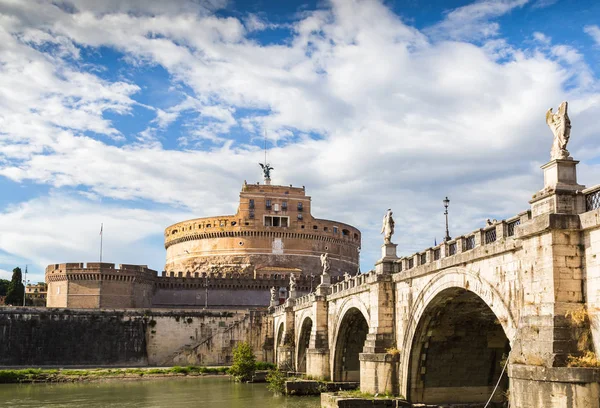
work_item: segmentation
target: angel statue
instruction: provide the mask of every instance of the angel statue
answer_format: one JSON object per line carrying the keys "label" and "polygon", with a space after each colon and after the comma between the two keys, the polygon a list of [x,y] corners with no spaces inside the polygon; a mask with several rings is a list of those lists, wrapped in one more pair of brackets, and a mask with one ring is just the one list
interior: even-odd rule
{"label": "angel statue", "polygon": [[388,209],[383,219],[382,228],[380,233],[384,235],[384,244],[391,244],[391,238],[394,233],[394,227],[395,223],[392,216],[393,212],[389,209]]}
{"label": "angel statue", "polygon": [[320,255],[321,265],[323,269],[322,275],[328,275],[330,268],[330,263],[328,257],[328,253],[325,253]]}
{"label": "angel statue", "polygon": [[296,283],[295,275],[294,274],[290,274],[289,284],[290,288],[290,292],[295,291]]}
{"label": "angel statue", "polygon": [[275,304],[276,300],[277,289],[274,287],[273,286],[270,290],[270,302],[271,304]]}
{"label": "angel statue", "polygon": [[269,163],[263,164],[264,163],[259,163],[263,171],[265,181],[266,180],[270,180],[270,171],[275,169],[272,167],[271,167]]}
{"label": "angel statue", "polygon": [[565,159],[569,157],[569,153],[566,147],[570,137],[571,123],[567,113],[568,103],[565,101],[560,104],[557,113],[553,113],[552,107],[546,112],[546,122],[550,128],[554,135],[554,139],[551,151],[551,160],[560,159]]}

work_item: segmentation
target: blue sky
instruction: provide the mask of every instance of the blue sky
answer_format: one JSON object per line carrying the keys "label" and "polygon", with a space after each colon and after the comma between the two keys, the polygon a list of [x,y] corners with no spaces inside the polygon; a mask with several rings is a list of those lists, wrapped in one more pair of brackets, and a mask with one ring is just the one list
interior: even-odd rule
{"label": "blue sky", "polygon": [[572,0],[434,1],[232,1],[220,0],[165,2],[72,0],[19,2],[0,0],[0,277],[8,278],[13,267],[29,265],[31,281],[43,280],[43,267],[49,263],[91,261],[98,259],[100,222],[105,224],[104,260],[119,263],[141,263],[161,271],[164,263],[163,229],[186,218],[234,213],[242,181],[259,181],[264,131],[268,136],[269,155],[275,183],[305,185],[313,200],[314,216],[351,223],[363,231],[362,270],[370,269],[380,253],[379,223],[386,208],[395,209],[399,252],[406,255],[430,246],[444,235],[442,198],[449,195],[451,235],[463,234],[483,226],[486,218],[505,218],[527,209],[529,197],[542,186],[540,165],[548,161],[552,135],[543,122],[546,110],[568,99],[573,128],[569,149],[579,164],[580,181],[590,186],[600,182],[600,81],[600,2]]}

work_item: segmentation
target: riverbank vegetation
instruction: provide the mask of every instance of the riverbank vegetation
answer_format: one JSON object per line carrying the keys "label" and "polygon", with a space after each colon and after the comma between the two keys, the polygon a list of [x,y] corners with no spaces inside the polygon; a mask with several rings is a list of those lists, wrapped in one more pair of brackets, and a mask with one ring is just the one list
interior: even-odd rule
{"label": "riverbank vegetation", "polygon": [[24,383],[47,382],[75,382],[101,380],[115,378],[135,379],[143,377],[186,376],[219,375],[223,375],[227,373],[229,367],[174,366],[167,368],[119,368],[97,369],[51,369],[37,368],[0,370],[0,383]]}
{"label": "riverbank vegetation", "polygon": [[[175,367],[155,368],[101,368],[79,369],[30,368],[22,369],[8,369],[0,370],[0,384],[13,383],[64,382],[78,382],[97,381],[107,379],[126,379],[130,380],[156,377],[185,376],[224,375],[232,375],[228,366],[218,367],[192,366],[173,366]],[[252,372],[269,370],[275,366],[271,363],[255,362]]]}

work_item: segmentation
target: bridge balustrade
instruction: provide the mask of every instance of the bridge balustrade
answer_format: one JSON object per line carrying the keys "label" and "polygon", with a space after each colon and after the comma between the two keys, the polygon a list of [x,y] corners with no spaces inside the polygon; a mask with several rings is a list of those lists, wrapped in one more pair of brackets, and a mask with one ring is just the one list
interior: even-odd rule
{"label": "bridge balustrade", "polygon": [[586,207],[586,211],[591,211],[600,208],[600,184],[590,188],[583,191],[585,197]]}
{"label": "bridge balustrade", "polygon": [[[448,257],[452,257],[461,253],[472,250],[478,247],[492,244],[503,238],[513,238],[517,228],[522,221],[531,219],[531,211],[526,211],[516,216],[503,220],[490,222],[491,224],[467,234],[455,238],[423,251],[417,252],[409,256],[401,257],[398,262],[398,272],[411,269],[415,267],[436,262]],[[584,191],[586,198],[587,211],[594,209],[600,208],[600,185],[594,187]],[[428,252],[432,252],[430,256],[426,256]],[[419,260],[417,266],[415,259]]]}

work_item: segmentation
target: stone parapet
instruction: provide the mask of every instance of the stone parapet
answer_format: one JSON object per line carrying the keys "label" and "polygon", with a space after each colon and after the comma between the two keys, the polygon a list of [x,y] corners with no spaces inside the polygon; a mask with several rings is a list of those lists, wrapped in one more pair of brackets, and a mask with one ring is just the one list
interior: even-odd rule
{"label": "stone parapet", "polygon": [[510,379],[510,385],[511,407],[520,408],[542,407],[563,408],[600,408],[600,368],[564,367],[545,367],[511,364],[508,370],[508,375]]}

